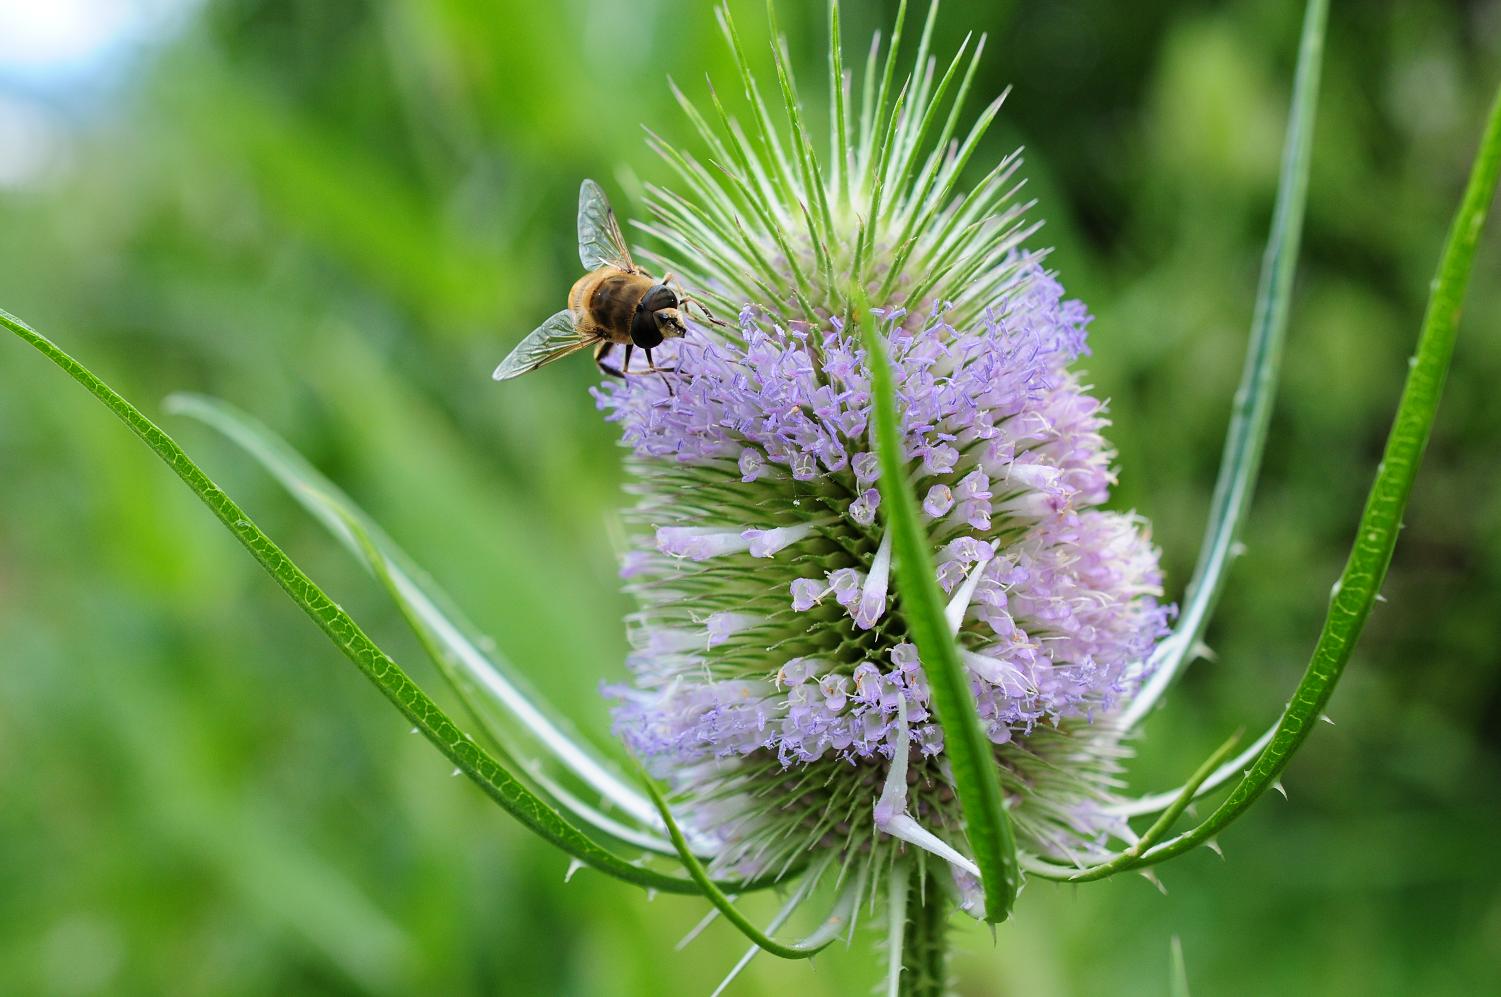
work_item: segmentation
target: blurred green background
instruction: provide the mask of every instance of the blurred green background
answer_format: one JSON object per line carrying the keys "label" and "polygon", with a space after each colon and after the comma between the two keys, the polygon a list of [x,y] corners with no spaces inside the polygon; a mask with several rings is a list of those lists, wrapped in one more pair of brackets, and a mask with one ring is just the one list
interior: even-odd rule
{"label": "blurred green background", "polygon": [[[730,67],[705,2],[503,1],[0,2],[0,303],[71,349],[151,414],[177,388],[217,394],[259,415],[344,486],[434,573],[556,705],[607,739],[599,682],[622,675],[622,612],[609,540],[623,495],[613,434],[592,409],[586,360],[498,389],[487,372],[517,338],[555,308],[575,274],[572,216],[580,176],[603,179],[628,217],[639,180],[664,175],[642,144],[639,124],[687,140],[665,76],[701,95],[706,70],[730,92]],[[565,860],[517,827],[420,741],[160,464],[94,401],[17,342],[0,342],[0,993],[305,993],[706,994],[745,948],[723,924],[679,954],[672,945],[707,909],[702,900],[655,899],[585,871],[564,887]],[[1167,897],[1134,876],[1075,889],[1034,882],[994,944],[979,925],[954,922],[962,994],[1163,994],[1172,935],[1181,937],[1195,994],[1474,994],[1501,979],[1501,641],[1501,281],[1501,230],[1482,246],[1453,374],[1385,595],[1322,727],[1287,776],[1290,802],[1268,797],[1223,839],[1227,863],[1201,852],[1162,869]],[[970,27],[991,33],[982,89],[1016,88],[984,159],[1023,144],[1054,266],[1098,316],[1087,371],[1113,406],[1123,506],[1151,516],[1175,594],[1192,566],[1245,338],[1288,100],[1299,10],[1283,0],[1189,3],[1078,1],[947,10],[937,39],[949,51]],[[1197,664],[1147,729],[1134,782],[1144,790],[1171,785],[1234,726],[1268,724],[1303,668],[1391,415],[1433,266],[1501,67],[1501,3],[1335,2],[1286,373],[1249,534],[1211,638],[1219,660]],[[436,692],[439,682],[376,587],[253,466],[197,424],[163,423],[354,616]],[[864,994],[880,974],[873,940],[805,965],[758,959],[733,993]],[[809,98],[827,53],[821,5],[782,4]],[[856,54],[895,4],[848,4],[845,47]],[[762,5],[734,0],[743,32],[764,41]]]}

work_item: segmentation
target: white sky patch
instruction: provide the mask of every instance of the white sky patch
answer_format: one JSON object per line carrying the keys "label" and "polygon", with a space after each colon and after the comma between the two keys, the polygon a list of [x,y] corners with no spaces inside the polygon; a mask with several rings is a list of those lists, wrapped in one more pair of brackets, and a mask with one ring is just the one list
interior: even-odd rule
{"label": "white sky patch", "polygon": [[0,82],[6,78],[36,85],[54,85],[97,74],[132,45],[151,42],[169,34],[195,0],[0,0]]}
{"label": "white sky patch", "polygon": [[116,91],[112,84],[136,63],[136,55],[172,37],[198,0],[0,0],[0,190],[30,187],[67,168],[74,131],[95,112],[108,107]]}
{"label": "white sky patch", "polygon": [[142,14],[141,4],[125,0],[0,0],[0,71],[23,76],[52,76],[86,69],[135,32]]}

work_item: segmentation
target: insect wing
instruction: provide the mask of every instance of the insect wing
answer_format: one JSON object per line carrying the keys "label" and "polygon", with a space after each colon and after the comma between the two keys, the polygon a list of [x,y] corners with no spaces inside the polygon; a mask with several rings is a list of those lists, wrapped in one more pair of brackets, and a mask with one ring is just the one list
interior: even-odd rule
{"label": "insect wing", "polygon": [[567,309],[555,314],[519,343],[494,371],[493,378],[498,381],[510,379],[535,370],[595,343],[595,337],[582,335],[577,331],[572,313]]}
{"label": "insect wing", "polygon": [[586,270],[593,271],[607,265],[631,272],[635,269],[615,215],[604,192],[596,182],[586,178],[581,184],[578,220],[579,250],[581,262]]}

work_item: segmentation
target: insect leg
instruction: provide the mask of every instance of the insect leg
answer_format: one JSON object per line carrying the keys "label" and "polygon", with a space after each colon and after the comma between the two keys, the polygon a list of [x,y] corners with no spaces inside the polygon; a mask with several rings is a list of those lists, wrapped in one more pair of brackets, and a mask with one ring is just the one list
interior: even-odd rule
{"label": "insect leg", "polygon": [[675,367],[661,367],[656,365],[652,357],[652,349],[645,349],[644,351],[648,361],[648,373],[669,373],[677,371]]}
{"label": "insect leg", "polygon": [[663,278],[662,283],[667,284],[671,283],[677,289],[680,303],[680,307],[686,308],[687,305],[691,304],[700,311],[711,324],[720,327],[728,327],[729,323],[722,320],[717,319],[707,307],[699,301],[691,296],[676,281],[674,275],[670,274]]}
{"label": "insect leg", "polygon": [[[615,344],[608,340],[601,340],[594,353],[595,362],[601,372],[607,375],[624,378],[625,375],[622,370],[605,364],[604,360]],[[627,347],[627,364],[629,360],[629,347]]]}
{"label": "insect leg", "polygon": [[674,372],[677,368],[662,368],[657,366],[652,357],[652,349],[645,349],[644,351],[648,361],[648,372],[658,373],[662,374],[669,396],[675,394],[671,380],[666,376],[670,373]]}
{"label": "insect leg", "polygon": [[684,305],[691,304],[700,311],[711,324],[720,327],[727,327],[730,325],[726,321],[716,318],[707,307],[696,299],[692,298],[683,293],[679,298]]}

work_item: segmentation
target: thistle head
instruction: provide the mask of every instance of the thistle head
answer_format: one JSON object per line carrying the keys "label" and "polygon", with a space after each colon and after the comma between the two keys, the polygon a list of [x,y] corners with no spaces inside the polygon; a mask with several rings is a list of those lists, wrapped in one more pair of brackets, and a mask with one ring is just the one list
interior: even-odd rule
{"label": "thistle head", "polygon": [[928,56],[931,18],[911,76],[896,84],[892,59],[863,80],[858,123],[835,39],[833,155],[814,154],[780,42],[775,57],[787,129],[774,129],[731,20],[720,14],[751,105],[750,125],[738,123],[711,89],[712,119],[681,97],[714,160],[710,167],[655,139],[683,186],[650,191],[659,262],[735,324],[700,326],[664,351],[675,374],[607,384],[595,391],[600,409],[620,426],[632,476],[632,541],[621,572],[639,608],[628,618],[631,684],[612,687],[617,733],[673,787],[686,822],[714,846],[714,866],[725,875],[776,872],[820,851],[872,873],[915,846],[947,857],[968,907],[976,906],[964,834],[922,661],[892,588],[892,541],[883,517],[871,426],[870,360],[852,326],[857,298],[870,300],[897,383],[903,452],[976,706],[992,746],[1022,849],[1055,857],[1101,852],[1118,823],[1108,810],[1121,740],[1110,713],[1142,677],[1142,663],[1165,628],[1157,555],[1139,518],[1101,509],[1113,481],[1104,410],[1071,367],[1087,350],[1088,314],[1025,243],[1035,230],[1016,199],[1018,156],[1007,157],[970,188],[960,182],[1000,102],[991,103],[962,139],[955,132],[984,39],[942,67]]}

